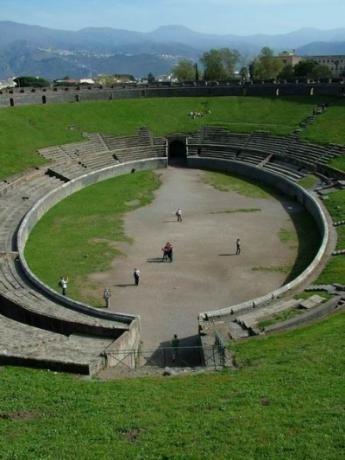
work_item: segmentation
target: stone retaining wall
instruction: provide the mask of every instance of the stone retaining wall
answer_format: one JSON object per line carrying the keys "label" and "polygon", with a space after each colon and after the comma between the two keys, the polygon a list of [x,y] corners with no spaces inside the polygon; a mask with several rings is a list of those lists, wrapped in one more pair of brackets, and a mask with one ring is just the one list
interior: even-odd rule
{"label": "stone retaining wall", "polygon": [[321,242],[319,250],[311,264],[296,278],[290,282],[264,296],[235,305],[212,311],[208,311],[200,314],[200,320],[208,318],[215,318],[230,315],[239,311],[262,305],[271,301],[304,283],[309,276],[314,272],[325,255],[329,238],[329,230],[326,216],[317,199],[304,189],[295,183],[283,177],[270,172],[238,161],[195,157],[187,157],[187,163],[189,167],[194,168],[231,172],[265,184],[278,190],[301,204],[312,216],[319,229],[321,236]]}
{"label": "stone retaining wall", "polygon": [[238,84],[205,85],[201,83],[196,86],[177,86],[169,87],[99,88],[66,88],[60,87],[55,90],[51,88],[41,89],[23,88],[18,88],[11,90],[2,90],[0,93],[0,107],[6,107],[33,104],[49,104],[53,103],[74,102],[76,103],[86,101],[139,98],[148,97],[196,97],[219,96],[245,96],[268,97],[291,96],[345,96],[345,83],[301,83],[297,84],[293,83],[268,83],[258,84],[260,83],[242,85]]}
{"label": "stone retaining wall", "polygon": [[[17,236],[17,244],[20,263],[27,277],[38,289],[46,294],[52,299],[69,308],[93,316],[132,325],[131,330],[134,334],[139,334],[140,327],[138,317],[125,314],[103,311],[61,295],[41,281],[30,269],[27,263],[24,255],[25,245],[32,229],[44,214],[57,203],[74,193],[88,186],[115,176],[130,173],[133,169],[138,170],[147,170],[161,168],[167,165],[167,158],[159,158],[157,159],[148,159],[114,165],[86,174],[68,182],[47,194],[36,203],[27,214],[20,225]],[[138,325],[132,326],[133,322]]]}

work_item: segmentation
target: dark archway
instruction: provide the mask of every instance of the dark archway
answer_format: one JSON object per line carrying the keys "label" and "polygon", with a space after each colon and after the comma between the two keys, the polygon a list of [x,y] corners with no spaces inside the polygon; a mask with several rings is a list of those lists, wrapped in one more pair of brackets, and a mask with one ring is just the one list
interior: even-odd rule
{"label": "dark archway", "polygon": [[187,153],[186,146],[186,142],[182,140],[174,140],[169,143],[169,153],[168,151],[169,164],[178,164],[185,163],[186,161]]}

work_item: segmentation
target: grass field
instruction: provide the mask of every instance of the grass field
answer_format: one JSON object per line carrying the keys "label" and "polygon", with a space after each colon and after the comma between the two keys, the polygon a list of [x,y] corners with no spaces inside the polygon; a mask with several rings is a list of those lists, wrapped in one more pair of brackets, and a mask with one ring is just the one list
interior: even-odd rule
{"label": "grass field", "polygon": [[[31,166],[41,165],[43,161],[35,152],[39,148],[82,140],[81,132],[103,132],[116,135],[124,135],[133,134],[138,127],[148,126],[157,136],[175,132],[192,132],[205,125],[220,125],[238,132],[250,132],[256,130],[263,130],[282,135],[288,134],[312,111],[312,107],[322,99],[298,98],[269,98],[219,97],[217,98],[161,98],[126,100],[87,102],[79,104],[56,104],[41,106],[25,106],[0,110],[0,179],[20,172]],[[203,111],[205,102],[212,113],[195,121],[187,115],[192,111]]]}
{"label": "grass field", "polygon": [[331,160],[330,165],[335,168],[340,170],[345,171],[345,157],[338,157]]}
{"label": "grass field", "polygon": [[273,194],[275,193],[273,189],[270,188],[251,180],[247,179],[243,179],[233,174],[229,173],[217,172],[209,171],[205,173],[204,178],[205,183],[206,183],[221,191],[232,191],[238,193],[243,196],[251,198],[267,199],[271,199]]}
{"label": "grass field", "polygon": [[72,195],[52,208],[35,227],[26,245],[25,254],[32,270],[53,289],[57,290],[60,276],[67,275],[69,279],[68,296],[97,304],[101,299],[86,299],[82,297],[81,292],[87,274],[106,270],[119,251],[114,242],[129,241],[123,230],[123,214],[140,206],[146,206],[153,198],[153,191],[159,187],[160,183],[157,175],[152,172],[137,172],[139,173],[117,177],[86,188],[79,192]]}
{"label": "grass field", "polygon": [[345,218],[345,190],[338,190],[340,191],[333,192],[327,195],[324,202],[328,210],[329,211],[334,222],[344,220]]}
{"label": "grass field", "polygon": [[309,174],[307,175],[298,181],[298,184],[303,187],[307,189],[311,189],[315,187],[319,181],[319,179],[315,176],[311,174]]}
{"label": "grass field", "polygon": [[344,453],[345,417],[344,366],[345,344],[344,338],[345,316],[343,312],[309,327],[274,336],[253,339],[232,345],[239,370],[206,375],[166,378],[150,378],[106,382],[82,380],[76,377],[42,371],[13,368],[2,368],[0,392],[0,432],[1,456],[2,460],[72,459],[118,459],[217,460],[221,459],[242,460],[333,460],[342,458]]}
{"label": "grass field", "polygon": [[318,116],[315,122],[307,128],[303,135],[303,137],[307,140],[318,143],[330,143],[345,144],[345,99],[330,99],[330,107],[323,114]]}

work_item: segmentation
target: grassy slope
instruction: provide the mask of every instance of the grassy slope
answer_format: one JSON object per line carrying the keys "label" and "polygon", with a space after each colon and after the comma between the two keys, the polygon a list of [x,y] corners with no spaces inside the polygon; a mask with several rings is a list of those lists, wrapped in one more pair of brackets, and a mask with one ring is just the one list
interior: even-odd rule
{"label": "grassy slope", "polygon": [[345,99],[335,99],[330,101],[330,106],[324,114],[318,116],[315,122],[304,131],[303,136],[306,140],[319,143],[332,143],[345,144]]}
{"label": "grassy slope", "polygon": [[331,160],[330,165],[331,166],[335,168],[340,170],[345,171],[345,157],[341,156],[342,157],[338,157]]}
{"label": "grassy slope", "polygon": [[[321,284],[336,283],[345,284],[345,256],[339,255],[341,256],[335,256],[330,259],[326,267],[321,274],[316,282]],[[345,219],[345,190],[341,190],[336,192],[330,193],[325,201],[325,204],[334,222],[335,221],[339,221]],[[338,226],[337,231],[338,234],[337,249],[345,249],[345,239],[344,228]]]}
{"label": "grassy slope", "polygon": [[104,382],[79,380],[75,377],[41,371],[7,368],[1,372],[0,401],[0,438],[2,459],[120,459],[177,459],[288,460],[341,459],[344,453],[345,395],[343,386],[345,345],[344,336],[345,314],[338,314],[318,324],[280,335],[249,340],[234,345],[240,370],[215,374],[173,378],[148,378],[136,380]]}
{"label": "grassy slope", "polygon": [[[38,276],[54,289],[58,289],[58,281],[61,275],[66,274],[70,278],[68,296],[81,298],[80,289],[87,274],[107,269],[115,255],[119,253],[113,245],[115,241],[128,241],[123,231],[122,215],[128,211],[147,204],[153,199],[153,192],[159,185],[159,178],[153,172],[138,172],[138,173],[114,178],[86,188],[61,202],[51,209],[35,227],[29,238],[25,252],[31,268]],[[129,203],[138,200],[135,206]]]}
{"label": "grassy slope", "polygon": [[[55,104],[43,106],[26,106],[0,110],[0,178],[6,177],[26,169],[31,166],[42,164],[42,160],[35,152],[39,148],[81,140],[81,132],[94,132],[99,131],[116,135],[123,134],[133,134],[138,127],[147,126],[157,135],[163,135],[174,132],[191,132],[206,124],[222,125],[234,131],[251,131],[258,129],[270,131],[275,134],[288,134],[296,127],[300,120],[310,113],[315,102],[308,98],[290,98],[282,99],[231,97],[220,97],[218,98],[162,98],[89,102],[77,104]],[[212,113],[200,119],[192,120],[187,114],[192,111],[202,111],[206,100]]]}

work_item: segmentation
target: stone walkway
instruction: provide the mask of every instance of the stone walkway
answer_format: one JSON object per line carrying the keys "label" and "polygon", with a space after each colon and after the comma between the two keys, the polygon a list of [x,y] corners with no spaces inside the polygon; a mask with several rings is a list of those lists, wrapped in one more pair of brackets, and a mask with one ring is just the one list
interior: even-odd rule
{"label": "stone walkway", "polygon": [[[111,310],[119,312],[140,314],[142,323],[142,336],[145,349],[153,349],[162,344],[169,345],[174,332],[184,339],[197,334],[197,317],[199,312],[228,306],[265,294],[281,285],[287,277],[285,273],[268,271],[252,271],[253,267],[285,266],[294,264],[297,250],[279,240],[278,233],[281,227],[292,226],[289,213],[300,210],[300,206],[284,198],[280,201],[274,198],[265,200],[248,198],[232,192],[220,192],[202,182],[202,171],[170,167],[156,172],[161,176],[162,185],[151,205],[135,210],[125,217],[125,233],[134,239],[133,245],[120,245],[126,256],[115,258],[110,272],[90,274],[90,282],[99,284],[100,296],[104,285],[112,289]],[[168,240],[174,245],[175,258],[173,263],[161,263],[161,249]],[[132,273],[135,266],[141,270],[140,287],[134,287]],[[231,213],[225,211],[241,208],[260,208],[261,212]],[[241,237],[242,251],[240,256],[234,255],[236,237]],[[176,223],[175,211],[180,206],[183,211],[183,223]]]}

